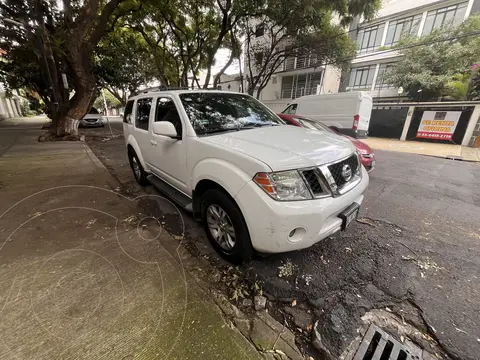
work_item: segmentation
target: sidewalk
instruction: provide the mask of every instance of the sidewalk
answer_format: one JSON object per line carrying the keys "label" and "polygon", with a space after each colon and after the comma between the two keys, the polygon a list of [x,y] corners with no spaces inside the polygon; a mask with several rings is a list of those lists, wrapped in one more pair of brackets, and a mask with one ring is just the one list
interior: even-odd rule
{"label": "sidewalk", "polygon": [[446,158],[456,158],[468,161],[480,162],[480,148],[473,148],[459,145],[422,142],[414,141],[402,141],[393,139],[377,138],[360,139],[369,145],[374,150],[384,150],[402,152]]}
{"label": "sidewalk", "polygon": [[157,359],[262,359],[260,355],[242,335],[226,323],[219,309],[187,274],[182,266],[183,247],[178,247],[176,257],[166,250],[163,244],[180,243],[181,239],[173,239],[156,219],[140,211],[139,202],[149,202],[154,206],[171,207],[165,200],[153,195],[146,195],[139,199],[131,200],[114,191],[118,184],[86,146],[79,142],[37,143],[38,129],[20,131],[2,126],[0,130],[0,185],[1,192],[0,213],[0,289],[0,359]]}

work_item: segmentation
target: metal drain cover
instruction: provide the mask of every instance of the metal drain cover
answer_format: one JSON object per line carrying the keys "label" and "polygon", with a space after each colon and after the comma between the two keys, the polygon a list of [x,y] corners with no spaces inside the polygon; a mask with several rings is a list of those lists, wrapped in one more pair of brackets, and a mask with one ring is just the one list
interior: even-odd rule
{"label": "metal drain cover", "polygon": [[422,356],[422,351],[420,348],[416,349],[401,343],[396,340],[391,336],[377,326],[372,324],[367,331],[353,359],[354,360],[425,360]]}

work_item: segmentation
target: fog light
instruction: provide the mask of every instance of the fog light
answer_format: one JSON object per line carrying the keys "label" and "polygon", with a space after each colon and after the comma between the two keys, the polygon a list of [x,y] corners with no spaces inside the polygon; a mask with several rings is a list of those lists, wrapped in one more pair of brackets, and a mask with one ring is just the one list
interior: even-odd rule
{"label": "fog light", "polygon": [[304,239],[305,236],[307,231],[304,227],[298,227],[293,229],[289,232],[288,239],[289,242],[298,242]]}

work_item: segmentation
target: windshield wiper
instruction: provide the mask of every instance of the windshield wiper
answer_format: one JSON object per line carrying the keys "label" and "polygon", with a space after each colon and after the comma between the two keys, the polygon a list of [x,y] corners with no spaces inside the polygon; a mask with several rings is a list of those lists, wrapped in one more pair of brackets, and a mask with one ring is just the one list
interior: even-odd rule
{"label": "windshield wiper", "polygon": [[197,133],[200,135],[204,135],[208,134],[224,132],[237,131],[240,129],[238,128],[219,128],[215,129],[207,130]]}

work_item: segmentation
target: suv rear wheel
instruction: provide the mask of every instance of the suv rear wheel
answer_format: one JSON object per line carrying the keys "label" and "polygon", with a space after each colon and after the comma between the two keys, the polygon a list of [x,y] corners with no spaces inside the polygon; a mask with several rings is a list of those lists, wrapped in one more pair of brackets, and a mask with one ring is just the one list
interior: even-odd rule
{"label": "suv rear wheel", "polygon": [[129,161],[136,180],[139,184],[143,186],[148,184],[147,175],[148,175],[144,170],[134,150],[130,150],[128,153]]}
{"label": "suv rear wheel", "polygon": [[236,203],[226,194],[220,190],[214,189],[210,189],[203,194],[201,200],[201,213],[204,226],[207,236],[213,247],[224,257],[228,260],[235,263],[240,263],[250,258],[253,252],[249,232],[242,214]]}

